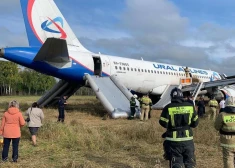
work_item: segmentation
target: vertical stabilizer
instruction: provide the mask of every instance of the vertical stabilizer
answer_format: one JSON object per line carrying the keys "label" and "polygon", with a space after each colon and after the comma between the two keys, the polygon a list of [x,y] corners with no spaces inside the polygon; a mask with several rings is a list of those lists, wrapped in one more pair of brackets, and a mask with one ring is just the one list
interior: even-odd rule
{"label": "vertical stabilizer", "polygon": [[65,19],[54,2],[53,0],[20,0],[27,34],[30,47],[31,46],[40,46],[45,42],[47,38],[52,37],[56,38],[65,39],[66,40],[69,47],[75,50],[79,51],[83,51],[87,52],[88,50],[82,46],[75,35]]}

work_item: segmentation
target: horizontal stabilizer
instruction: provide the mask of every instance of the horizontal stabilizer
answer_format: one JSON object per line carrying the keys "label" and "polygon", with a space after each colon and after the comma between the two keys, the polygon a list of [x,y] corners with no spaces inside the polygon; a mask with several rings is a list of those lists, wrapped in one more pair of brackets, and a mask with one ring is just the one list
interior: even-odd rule
{"label": "horizontal stabilizer", "polygon": [[47,39],[40,49],[35,58],[34,57],[34,61],[42,61],[54,63],[68,63],[69,61],[69,57],[66,40],[54,38],[47,38]]}

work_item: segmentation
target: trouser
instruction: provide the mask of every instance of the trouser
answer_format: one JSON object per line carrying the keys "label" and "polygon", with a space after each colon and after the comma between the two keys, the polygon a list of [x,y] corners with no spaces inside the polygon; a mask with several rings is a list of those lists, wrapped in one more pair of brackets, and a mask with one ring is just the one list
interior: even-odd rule
{"label": "trouser", "polygon": [[64,108],[60,107],[59,107],[58,111],[59,111],[58,121],[64,122],[64,117],[65,119],[64,112]]}
{"label": "trouser", "polygon": [[222,147],[223,157],[224,168],[234,168],[234,162],[235,152],[235,148],[230,148]]}
{"label": "trouser", "polygon": [[130,118],[134,118],[135,113],[136,111],[135,107],[130,107],[131,113]]}
{"label": "trouser", "polygon": [[148,120],[149,108],[149,106],[142,106],[141,111],[141,115],[140,120],[144,120],[143,119],[145,115],[145,120]]}
{"label": "trouser", "polygon": [[12,157],[13,161],[17,161],[18,157],[18,149],[20,138],[4,138],[4,141],[2,155],[2,160],[4,161],[8,159],[8,156],[9,148],[11,140],[12,140],[12,144],[13,150]]}
{"label": "trouser", "polygon": [[164,149],[165,153],[164,156],[169,162],[170,168],[195,168],[196,164],[196,161],[194,153],[195,149],[193,140],[186,141],[176,142],[165,140],[163,144]]}
{"label": "trouser", "polygon": [[208,119],[211,119],[211,116],[214,121],[216,117],[216,108],[214,107],[210,107],[209,116],[208,114]]}
{"label": "trouser", "polygon": [[203,117],[204,113],[203,108],[198,108],[198,115],[199,117]]}

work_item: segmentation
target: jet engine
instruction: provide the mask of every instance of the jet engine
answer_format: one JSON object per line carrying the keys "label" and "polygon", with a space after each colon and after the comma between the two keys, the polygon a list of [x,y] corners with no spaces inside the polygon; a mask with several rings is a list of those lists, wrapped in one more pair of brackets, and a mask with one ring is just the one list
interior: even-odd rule
{"label": "jet engine", "polygon": [[[227,85],[229,86],[226,86],[220,89],[220,91],[223,95],[223,96],[225,99],[229,97],[230,96],[235,96],[235,86],[231,85]],[[221,96],[220,100],[222,98]]]}

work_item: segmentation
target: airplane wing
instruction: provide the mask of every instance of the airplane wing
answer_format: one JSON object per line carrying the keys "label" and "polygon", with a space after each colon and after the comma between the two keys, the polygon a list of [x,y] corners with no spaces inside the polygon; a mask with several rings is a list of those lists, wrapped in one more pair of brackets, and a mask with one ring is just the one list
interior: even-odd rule
{"label": "airplane wing", "polygon": [[70,62],[69,57],[66,40],[62,39],[52,38],[47,38],[47,39],[40,49],[39,51],[33,60],[34,61],[44,61],[54,65],[55,64],[65,64],[69,62]]}
{"label": "airplane wing", "polygon": [[[202,83],[201,89],[206,89],[216,87],[223,87],[223,86],[235,84],[235,78],[231,78],[229,79],[225,79],[213,81],[207,82]],[[191,85],[187,85],[182,87],[182,91],[184,92],[188,91],[192,91],[196,89],[197,85],[198,84],[193,84]]]}

